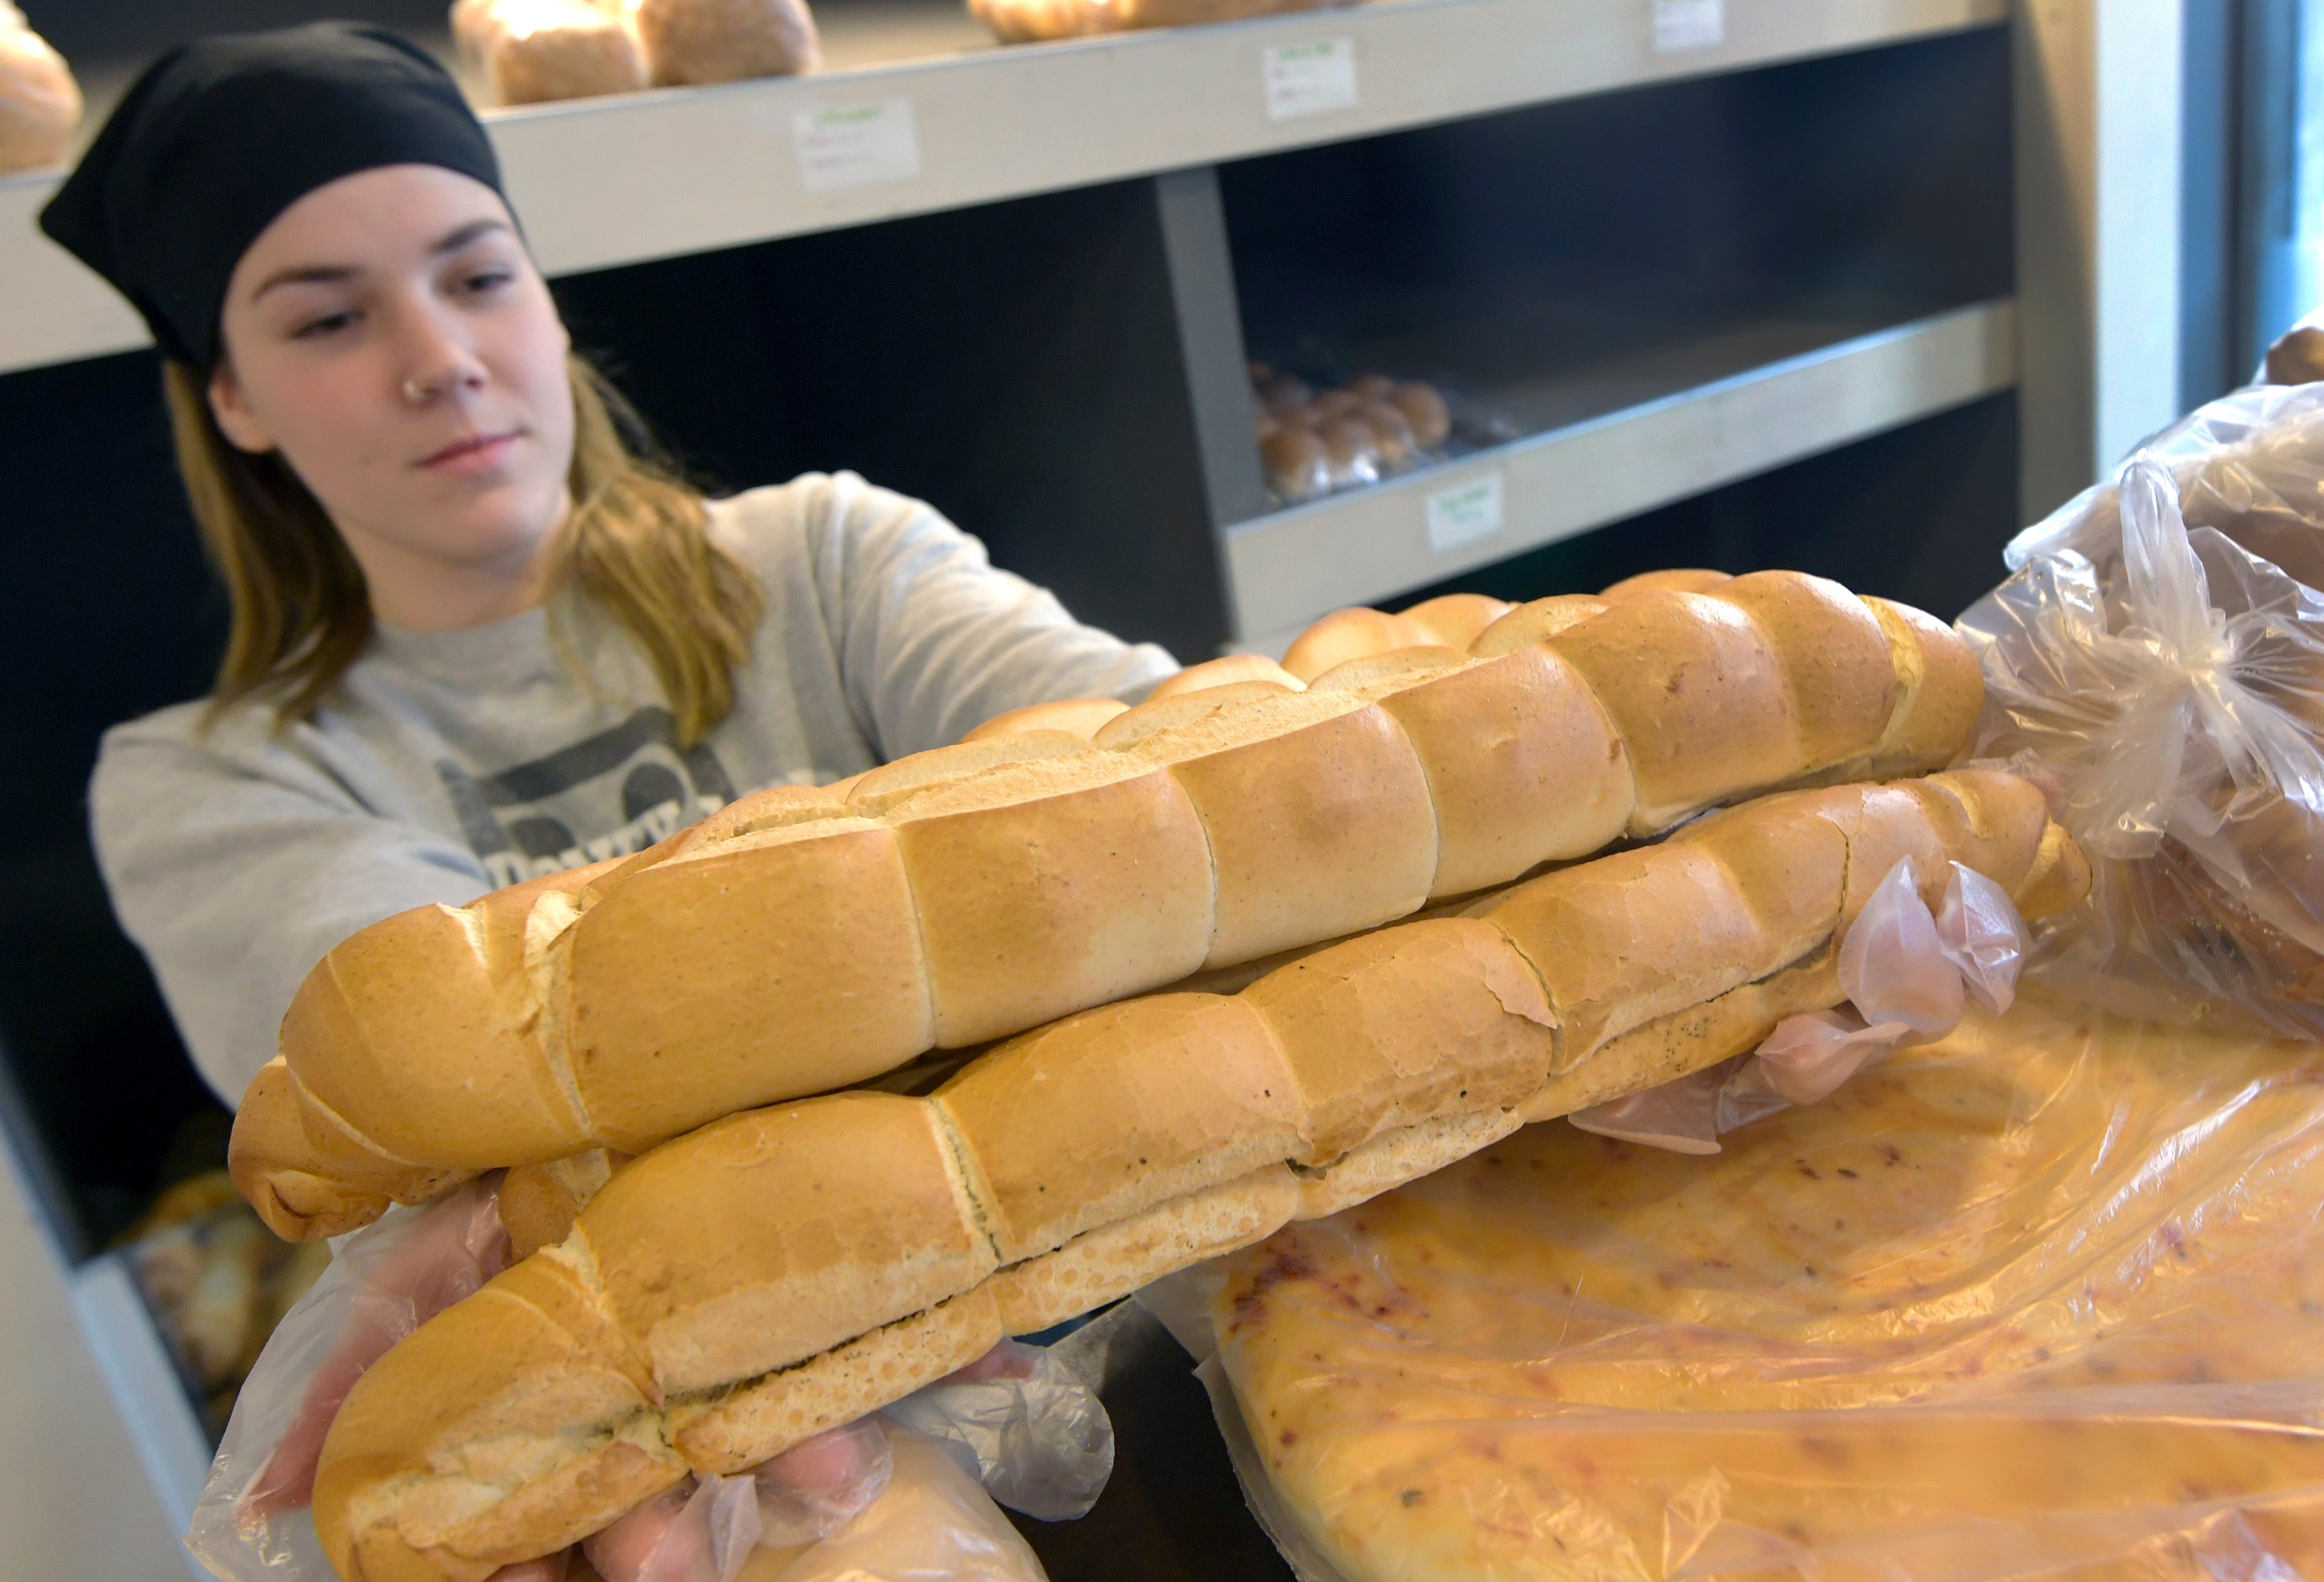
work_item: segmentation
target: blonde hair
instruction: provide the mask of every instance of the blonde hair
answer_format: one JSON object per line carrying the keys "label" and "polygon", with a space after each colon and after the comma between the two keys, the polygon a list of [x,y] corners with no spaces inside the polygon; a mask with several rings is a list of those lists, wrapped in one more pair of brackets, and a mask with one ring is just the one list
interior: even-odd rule
{"label": "blonde hair", "polygon": [[[573,505],[559,547],[551,587],[573,587],[589,597],[637,643],[661,686],[682,746],[697,744],[733,707],[733,670],[748,657],[765,596],[747,569],[709,538],[704,499],[650,457],[637,414],[599,374],[577,356],[568,362],[576,423],[568,482]],[[232,611],[228,639],[213,689],[210,719],[244,702],[271,702],[280,726],[308,719],[364,650],[374,629],[362,570],[320,504],[278,453],[253,454],[233,447],[217,425],[201,377],[185,365],[164,360],[164,387],[180,470],[208,556],[225,581]]]}

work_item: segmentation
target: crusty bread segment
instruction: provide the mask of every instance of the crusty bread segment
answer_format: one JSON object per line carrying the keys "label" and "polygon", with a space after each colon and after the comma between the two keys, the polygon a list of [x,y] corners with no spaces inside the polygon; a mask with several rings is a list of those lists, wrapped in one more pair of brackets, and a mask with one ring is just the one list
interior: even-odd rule
{"label": "crusty bread segment", "polygon": [[1382,698],[1380,707],[1402,726],[1421,762],[1438,822],[1438,862],[1428,890],[1432,898],[1462,894],[1511,882],[1547,856],[1598,850],[1619,836],[1632,812],[1632,780],[1620,739],[1577,671],[1553,652],[1536,645],[1415,685]]}
{"label": "crusty bread segment", "polygon": [[1550,875],[1518,891],[1487,914],[1540,974],[1561,1028],[1556,1069],[1569,1069],[1614,1037],[1658,1016],[1710,1000],[1781,965],[1778,948],[1745,888],[1714,854],[1692,846],[1670,846],[1628,852]]}
{"label": "crusty bread segment", "polygon": [[[367,1140],[383,1153],[420,1162],[445,1162],[448,1157],[495,1157],[505,1161],[552,1158],[571,1152],[571,1139],[587,1129],[534,1036],[541,1008],[524,971],[523,915],[515,904],[489,908],[427,907],[396,914],[334,948],[300,985],[285,1019],[281,1040],[303,1086],[337,1115],[362,1115]],[[300,1050],[331,1050],[327,1059],[299,1059]]]}
{"label": "crusty bread segment", "polygon": [[1221,1184],[1185,1194],[1119,1222],[1090,1232],[1058,1248],[1002,1271],[987,1282],[1007,1332],[1029,1335],[1088,1312],[1179,1269],[1262,1239],[1289,1221],[1300,1203],[1300,1188],[1289,1169],[1277,1162]]}
{"label": "crusty bread segment", "polygon": [[[1436,862],[1434,815],[1419,761],[1401,729],[1378,706],[1366,706],[1304,728],[1170,763],[1170,772],[1200,814],[1216,874],[1217,921],[1202,966],[1224,966],[1394,920],[1417,909],[1428,894]],[[1165,751],[1158,737],[1146,744],[1148,753]]]}
{"label": "crusty bread segment", "polygon": [[1603,614],[1610,606],[1606,599],[1582,595],[1558,595],[1535,600],[1509,611],[1483,631],[1471,645],[1471,652],[1479,658],[1494,658],[1538,644],[1577,624]]}
{"label": "crusty bread segment", "polygon": [[1240,995],[1265,1017],[1299,1086],[1306,1115],[1303,1163],[1326,1163],[1384,1130],[1459,1111],[1516,1104],[1547,1078],[1554,1058],[1554,1015],[1540,982],[1499,928],[1469,919],[1448,918],[1408,924],[1354,939],[1291,963],[1259,981]]}
{"label": "crusty bread segment", "polygon": [[568,1032],[576,1083],[599,1139],[629,1152],[734,1111],[737,1095],[751,1107],[829,1088],[834,1073],[862,1081],[927,1050],[936,1032],[915,906],[895,828],[849,819],[847,827],[800,839],[786,829],[746,837],[640,873],[584,913],[572,930],[568,961]]}
{"label": "crusty bread segment", "polygon": [[691,1467],[729,1476],[746,1470],[816,1434],[850,1423],[980,1358],[1005,1336],[991,1291],[981,1286],[923,1311],[872,1331],[806,1363],[696,1399],[674,1402],[669,1413],[670,1438]]}
{"label": "crusty bread segment", "polygon": [[1156,770],[1050,797],[929,817],[907,816],[895,830],[911,884],[934,1008],[935,1043],[959,1048],[1015,1032],[1026,1023],[1156,987],[1196,970],[1211,947],[1213,927],[1212,861],[1194,808],[1168,773]]}
{"label": "crusty bread segment", "polygon": [[[912,1314],[974,1284],[998,1263],[962,1194],[933,1115],[923,1100],[861,1091],[729,1118],[696,1133],[686,1150],[656,1150],[613,1179],[583,1212],[569,1245],[586,1248],[603,1281],[604,1300],[624,1333],[638,1338],[663,1395],[697,1392],[796,1364],[881,1324]],[[698,1204],[701,1214],[672,1220],[669,1204]]]}
{"label": "crusty bread segment", "polygon": [[1722,582],[1703,596],[1740,608],[1775,652],[1798,735],[1803,772],[1861,754],[1867,742],[1877,742],[1886,731],[1900,694],[1886,632],[1872,611],[1840,585],[1823,578],[1792,573],[1756,573]]}
{"label": "crusty bread segment", "polygon": [[[1296,1080],[1259,1009],[1240,996],[1161,995],[1085,1013],[1002,1045],[941,1088],[933,1100],[958,1135],[973,1141],[970,1180],[1001,1261],[1013,1263],[1062,1244],[1086,1231],[1123,1220],[1184,1192],[1288,1158],[1300,1149],[1302,1107]],[[1061,1126],[1060,1114],[1083,1118]]]}
{"label": "crusty bread segment", "polygon": [[522,1261],[404,1339],[360,1377],[339,1411],[318,1466],[313,1509],[322,1545],[343,1577],[473,1575],[569,1544],[686,1476],[687,1466],[665,1442],[641,1361],[571,1263],[553,1251]]}
{"label": "crusty bread segment", "polygon": [[1548,640],[1550,647],[1576,667],[1614,723],[1628,749],[1637,788],[1630,833],[1651,836],[1744,788],[1779,785],[1809,771],[1780,655],[1774,643],[1740,607],[1698,593],[1655,592],[1633,597]]}
{"label": "crusty bread segment", "polygon": [[470,1173],[408,1164],[390,1158],[349,1134],[318,1103],[302,1097],[285,1061],[279,1056],[263,1068],[245,1093],[232,1132],[227,1165],[237,1188],[274,1233],[292,1241],[329,1237],[372,1222],[393,1201],[418,1202],[447,1189]]}

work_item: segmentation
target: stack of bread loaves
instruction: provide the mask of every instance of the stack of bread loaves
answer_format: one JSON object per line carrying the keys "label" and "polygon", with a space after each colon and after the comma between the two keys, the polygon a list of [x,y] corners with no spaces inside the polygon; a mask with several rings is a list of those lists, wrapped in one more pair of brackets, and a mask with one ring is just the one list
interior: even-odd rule
{"label": "stack of bread loaves", "polygon": [[0,0],[0,174],[60,164],[83,112],[83,97],[72,73],[60,54],[30,27],[23,14],[8,0]]}
{"label": "stack of bread loaves", "polygon": [[235,1179],[272,1227],[294,1239],[337,1233],[492,1167],[539,1164],[602,1147],[632,1153],[735,1111],[873,1079],[936,1049],[968,1049],[1090,1006],[1357,932],[1629,838],[1654,837],[1706,808],[1777,787],[1919,772],[1947,762],[1977,716],[1977,671],[1952,633],[1923,615],[1797,574],[1770,571],[1692,591],[1647,584],[1516,608],[1462,596],[1396,616],[1355,610],[1328,617],[1291,648],[1286,671],[1247,657],[1197,667],[1140,706],[1059,704],[998,723],[1006,733],[906,758],[830,788],[782,788],[744,799],[648,853],[499,891],[465,908],[425,907],[376,923],[333,950],[309,976],[282,1025],[281,1051],[247,1093],[234,1133]]}
{"label": "stack of bread loaves", "polygon": [[452,29],[463,56],[480,77],[493,103],[512,105],[630,92],[647,87],[716,82],[811,70],[818,59],[817,32],[804,0],[456,0],[451,10]]}
{"label": "stack of bread loaves", "polygon": [[314,1485],[317,1531],[344,1577],[481,1578],[494,1567],[559,1551],[696,1473],[735,1473],[970,1363],[1005,1335],[1043,1328],[1198,1260],[1256,1243],[1293,1219],[1325,1217],[1489,1145],[1519,1126],[1670,1079],[1752,1048],[1782,1017],[1839,1004],[1839,942],[1872,891],[1904,857],[1932,876],[1958,861],[2000,884],[2030,917],[2071,903],[2089,874],[2033,786],[2003,772],[1967,772],[1885,787],[1855,785],[1767,797],[1695,823],[1664,842],[1553,872],[1469,911],[1384,929],[1288,962],[1238,994],[1167,993],[1082,1013],[982,1054],[927,1097],[859,1090],[733,1116],[646,1153],[595,1189],[567,1233],[403,1340],[356,1383],[328,1435]]}

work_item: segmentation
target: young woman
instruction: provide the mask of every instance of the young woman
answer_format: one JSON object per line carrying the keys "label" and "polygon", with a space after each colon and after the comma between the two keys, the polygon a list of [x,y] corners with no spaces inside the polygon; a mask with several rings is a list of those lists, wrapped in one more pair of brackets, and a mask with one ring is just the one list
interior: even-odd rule
{"label": "young woman", "polygon": [[142,77],[42,217],[43,227],[130,296],[160,343],[180,464],[200,531],[232,597],[232,632],[213,695],[110,732],[91,786],[94,837],[120,920],[148,955],[201,1071],[230,1103],[273,1052],[276,1027],[300,979],[331,946],[374,920],[426,902],[458,904],[516,879],[639,849],[739,795],[776,782],[822,783],[953,739],[998,712],[1072,696],[1139,698],[1176,667],[1169,655],[1074,624],[1051,596],[988,565],[982,548],[925,505],[837,474],[708,502],[640,457],[618,399],[579,359],[502,192],[490,142],[440,67],[392,34],[327,24],[208,41],[172,52]]}

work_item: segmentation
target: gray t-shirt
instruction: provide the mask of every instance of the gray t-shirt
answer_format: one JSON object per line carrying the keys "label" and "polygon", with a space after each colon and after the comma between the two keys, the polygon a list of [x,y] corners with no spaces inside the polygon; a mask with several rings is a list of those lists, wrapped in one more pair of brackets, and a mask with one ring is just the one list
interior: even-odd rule
{"label": "gray t-shirt", "polygon": [[823,783],[953,740],[995,713],[1070,696],[1138,699],[1176,667],[1168,653],[1075,624],[1052,595],[989,564],[983,547],[930,508],[842,473],[753,491],[711,505],[712,532],[761,578],[768,606],[730,716],[698,746],[680,748],[654,676],[637,648],[605,617],[577,597],[482,627],[437,634],[383,629],[315,717],[278,735],[271,710],[240,708],[203,732],[200,703],[170,708],[106,733],[91,786],[93,838],[118,918],[147,956],[200,1071],[230,1104],[275,1051],[278,1023],[303,975],[333,946],[374,921],[423,903],[462,904],[501,884],[643,848],[738,796],[777,783]]}

